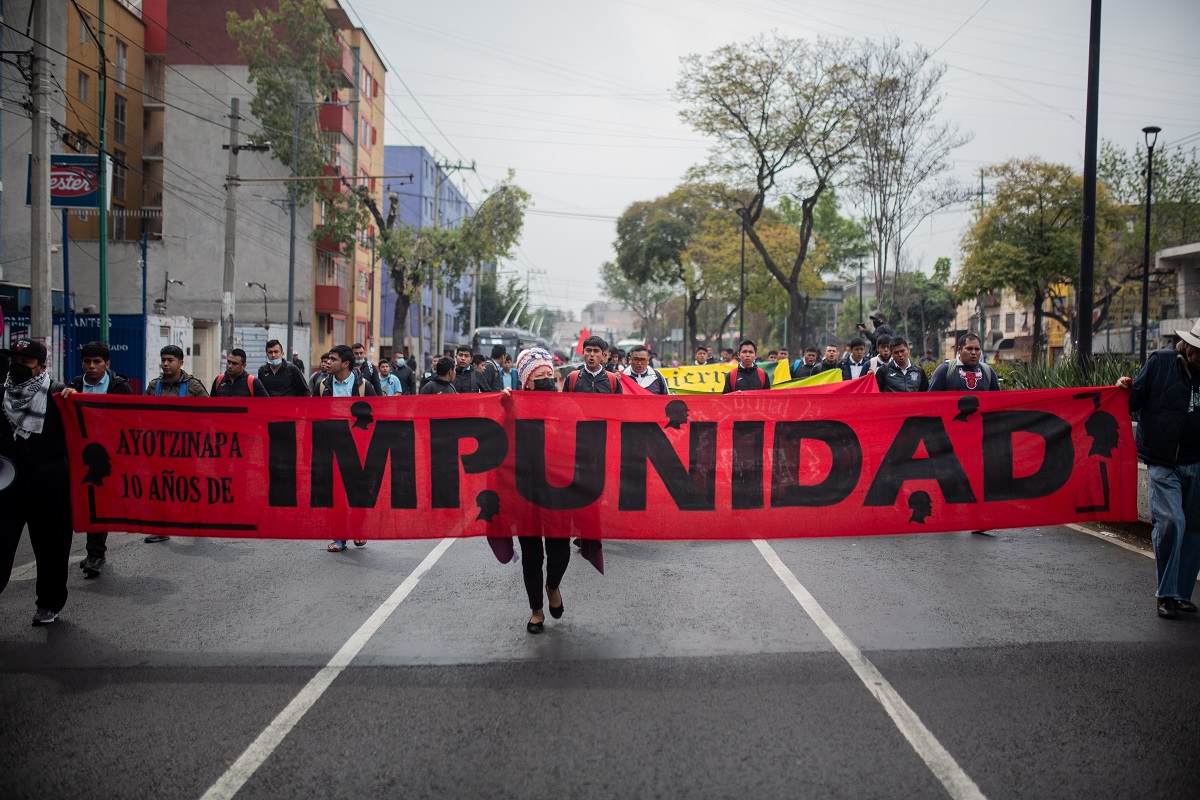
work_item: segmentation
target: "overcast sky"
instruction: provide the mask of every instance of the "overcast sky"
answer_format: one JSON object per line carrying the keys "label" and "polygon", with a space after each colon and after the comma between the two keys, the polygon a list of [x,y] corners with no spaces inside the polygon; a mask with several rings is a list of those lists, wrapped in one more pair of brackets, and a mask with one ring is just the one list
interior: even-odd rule
{"label": "overcast sky", "polygon": [[[340,0],[359,18],[389,64],[387,144],[421,144],[449,161],[477,162],[477,173],[458,182],[475,201],[511,169],[534,200],[517,258],[503,267],[531,280],[535,303],[578,310],[599,296],[598,267],[613,257],[614,219],[631,203],[669,193],[689,167],[703,160],[708,144],[681,122],[672,95],[682,55],[705,52],[773,30],[790,37],[893,37],[937,51],[935,58],[946,63],[944,115],[976,138],[954,154],[954,173],[977,184],[980,167],[1031,154],[1082,168],[1090,0],[685,0],[447,0],[425,4],[377,0]],[[1200,0],[1105,0],[1102,26],[1100,136],[1127,147],[1144,146],[1141,128],[1154,123],[1163,128],[1158,145],[1200,146]],[[965,210],[934,215],[909,239],[905,252],[927,270],[940,255],[959,261],[958,241],[970,217]]]}

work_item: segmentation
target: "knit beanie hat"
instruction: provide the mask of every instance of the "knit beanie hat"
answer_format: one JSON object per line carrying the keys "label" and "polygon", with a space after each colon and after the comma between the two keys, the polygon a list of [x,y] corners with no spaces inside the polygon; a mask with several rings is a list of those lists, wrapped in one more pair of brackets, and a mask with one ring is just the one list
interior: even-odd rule
{"label": "knit beanie hat", "polygon": [[553,356],[548,350],[538,347],[534,347],[522,351],[518,356],[515,363],[519,387],[524,389],[528,378],[535,368],[541,365],[546,365],[553,368]]}

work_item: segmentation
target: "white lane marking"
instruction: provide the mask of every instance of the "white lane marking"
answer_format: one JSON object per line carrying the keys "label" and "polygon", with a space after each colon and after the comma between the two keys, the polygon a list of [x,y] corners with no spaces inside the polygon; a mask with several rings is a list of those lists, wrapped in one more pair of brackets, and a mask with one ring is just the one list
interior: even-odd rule
{"label": "white lane marking", "polygon": [[986,800],[982,792],[891,685],[823,609],[812,594],[802,585],[769,544],[763,540],[754,540],[754,544],[770,566],[820,630],[851,667],[867,689],[880,703],[900,731],[954,800]]}
{"label": "white lane marking", "polygon": [[305,714],[319,699],[336,678],[353,660],[365,645],[446,551],[457,539],[448,537],[442,540],[384,602],[345,643],[324,668],[319,671],[248,747],[220,778],[202,795],[202,800],[227,800],[235,795],[278,746]]}
{"label": "white lane marking", "polygon": [[1067,522],[1064,526],[1077,531],[1098,538],[1106,542],[1127,550],[1153,559],[1154,555],[1152,551],[1147,551],[1122,541],[1119,537],[1092,530],[1080,525]]}

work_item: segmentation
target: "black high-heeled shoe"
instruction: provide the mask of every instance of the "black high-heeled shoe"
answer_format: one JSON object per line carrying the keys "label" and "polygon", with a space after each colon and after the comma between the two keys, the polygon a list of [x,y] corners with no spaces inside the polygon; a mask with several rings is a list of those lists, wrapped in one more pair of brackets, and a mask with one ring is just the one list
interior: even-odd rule
{"label": "black high-heeled shoe", "polygon": [[544,627],[544,620],[541,622],[534,622],[532,616],[529,622],[527,622],[527,631],[532,634],[537,634],[542,632]]}

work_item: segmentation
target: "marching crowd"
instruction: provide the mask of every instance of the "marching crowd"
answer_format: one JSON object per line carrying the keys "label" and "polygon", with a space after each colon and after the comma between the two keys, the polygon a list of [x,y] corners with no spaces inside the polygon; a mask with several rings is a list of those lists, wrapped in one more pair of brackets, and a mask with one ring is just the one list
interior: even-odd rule
{"label": "marching crowd", "polygon": [[[651,394],[669,394],[657,355],[642,345],[623,353],[596,335],[582,341],[583,363],[564,376],[556,369],[556,356],[539,346],[522,351],[514,360],[503,345],[493,346],[489,359],[460,345],[453,358],[440,357],[418,378],[415,360],[370,362],[363,344],[333,346],[309,377],[298,360],[286,360],[279,340],[267,341],[264,363],[251,375],[245,350],[230,349],[223,370],[208,387],[184,369],[184,352],[173,344],[160,350],[160,374],[148,382],[144,395],[176,397],[394,397],[403,395],[541,391],[623,394],[620,372]],[[110,369],[109,346],[95,341],[81,347],[81,373],[66,385],[50,379],[45,345],[23,338],[0,354],[4,412],[0,421],[0,573],[0,592],[6,587],[21,534],[27,525],[37,568],[35,625],[53,624],[67,601],[68,563],[72,538],[67,443],[59,410],[51,394],[134,394],[130,382]],[[1138,455],[1150,467],[1150,502],[1154,521],[1153,540],[1158,570],[1157,613],[1166,619],[1197,610],[1191,599],[1200,567],[1200,397],[1200,321],[1190,332],[1178,331],[1179,346],[1152,354],[1136,379],[1122,378],[1117,385],[1131,391],[1131,410],[1140,412],[1137,440]],[[980,337],[967,333],[958,340],[954,358],[938,365],[930,378],[910,357],[909,344],[875,314],[871,332],[863,324],[840,358],[838,347],[808,348],[793,363],[786,348],[769,352],[768,361],[785,361],[794,380],[837,369],[845,381],[873,374],[881,392],[980,392],[1000,389],[996,371],[983,362]],[[523,574],[531,611],[526,630],[536,634],[544,628],[543,579],[552,618],[564,613],[560,585],[572,552],[566,537],[532,535],[519,537]],[[760,365],[756,343],[743,339],[736,350],[721,350],[725,393],[770,389],[771,377]],[[106,562],[106,533],[89,533],[81,568],[87,577],[100,577]],[[575,539],[585,557],[602,570],[601,542]],[[693,364],[710,364],[712,348],[697,347]],[[331,553],[345,551],[348,540],[334,540],[326,547]],[[166,542],[166,535],[150,535],[144,543]],[[360,548],[366,540],[351,539]]]}

